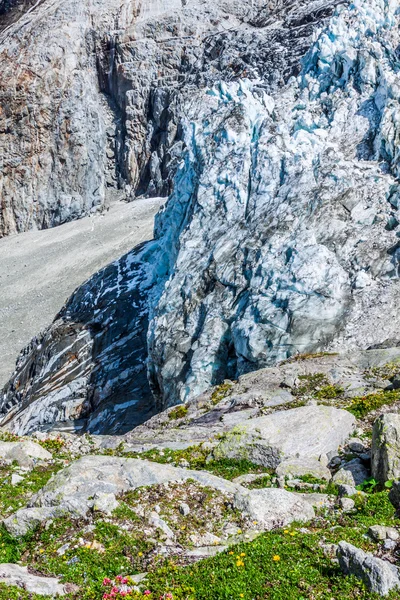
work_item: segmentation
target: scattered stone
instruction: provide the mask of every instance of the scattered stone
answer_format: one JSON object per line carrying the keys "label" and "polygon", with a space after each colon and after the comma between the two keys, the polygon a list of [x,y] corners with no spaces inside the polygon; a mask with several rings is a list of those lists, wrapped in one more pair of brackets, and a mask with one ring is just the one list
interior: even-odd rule
{"label": "scattered stone", "polygon": [[293,521],[304,522],[308,521],[315,516],[314,510],[310,503],[300,496],[281,489],[271,488],[255,490],[236,494],[234,501],[235,507],[243,513],[245,513],[262,528],[267,530],[288,525]]}
{"label": "scattered stone", "polygon": [[153,511],[152,511],[149,518],[149,524],[156,528],[161,530],[166,536],[167,538],[172,539],[174,538],[174,533],[170,528],[166,522],[161,518],[157,512]]}
{"label": "scattered stone", "polygon": [[295,493],[295,495],[301,498],[315,508],[330,508],[334,506],[334,497],[327,494],[319,493]]}
{"label": "scattered stone", "polygon": [[349,498],[344,497],[340,498],[339,503],[340,506],[344,512],[350,512],[354,509],[355,505],[355,501],[350,498]]}
{"label": "scattered stone", "polygon": [[387,551],[391,551],[395,549],[397,546],[397,542],[393,540],[388,538],[389,539],[384,540],[383,547],[383,549]]}
{"label": "scattered stone", "polygon": [[202,535],[198,534],[194,534],[190,535],[190,539],[194,546],[198,547],[219,545],[221,542],[221,538],[208,532]]}
{"label": "scattered stone", "polygon": [[292,458],[282,461],[278,466],[276,470],[278,477],[285,476],[302,477],[300,476],[310,475],[316,478],[328,481],[331,479],[331,471],[318,460],[306,457],[307,458]]}
{"label": "scattered stone", "polygon": [[372,475],[378,482],[383,483],[389,480],[400,479],[400,414],[394,413],[387,413],[380,416],[375,422],[373,427],[372,444]]}
{"label": "scattered stone", "polygon": [[134,574],[136,575],[131,575],[130,578],[133,582],[134,583],[138,584],[140,583],[147,578],[148,574],[147,572],[143,572],[145,573]]}
{"label": "scattered stone", "polygon": [[386,539],[390,539],[394,541],[398,540],[400,536],[399,532],[395,528],[377,525],[369,527],[368,533],[373,540],[377,542],[382,541]]}
{"label": "scattered stone", "polygon": [[349,485],[343,484],[339,484],[338,487],[338,493],[339,497],[347,496],[351,497],[357,494],[357,490],[356,487]]}
{"label": "scattered stone", "polygon": [[60,507],[44,506],[46,507],[36,507],[21,509],[17,511],[7,518],[3,520],[3,523],[9,533],[14,537],[20,537],[39,526],[40,524],[45,523],[50,520],[64,516],[69,512],[65,509]]}
{"label": "scattered stone", "polygon": [[242,485],[243,484],[247,484],[252,483],[261,479],[268,478],[271,476],[267,473],[260,473],[258,474],[246,474],[239,476],[232,480],[233,482],[234,483]]}
{"label": "scattered stone", "polygon": [[354,487],[363,483],[369,476],[369,472],[364,465],[359,459],[354,459],[344,464],[344,466],[339,469],[332,479],[335,484],[340,484],[349,486]]}
{"label": "scattered stone", "polygon": [[400,581],[397,567],[374,556],[344,541],[340,541],[338,548],[337,555],[341,569],[346,574],[353,575],[362,580],[371,591],[383,596],[388,595],[391,590],[400,587]]}
{"label": "scattered stone", "polygon": [[[59,472],[34,496],[30,500],[28,508],[21,508],[13,515],[4,521],[5,527],[15,535],[23,535],[40,523],[54,517],[57,511],[63,514],[69,513],[77,517],[85,516],[96,504],[101,494],[116,495],[141,487],[176,481],[194,480],[201,485],[215,489],[223,493],[236,493],[243,489],[238,485],[204,471],[190,470],[140,459],[124,458],[109,456],[85,456]],[[113,502],[112,495],[107,498]]]}
{"label": "scattered stone", "polygon": [[190,507],[185,503],[181,503],[179,506],[179,512],[184,516],[186,516],[190,514]]}
{"label": "scattered stone", "polygon": [[15,564],[0,564],[0,582],[9,585],[16,586],[25,590],[29,593],[48,596],[63,596],[79,589],[78,587],[71,584],[61,584],[59,579],[52,577],[41,577],[29,573],[27,567],[23,567]]}
{"label": "scattered stone", "polygon": [[119,505],[114,493],[98,492],[94,495],[93,501],[94,500],[92,508],[93,508],[93,511],[102,513],[108,516],[111,516],[113,512]]}
{"label": "scattered stone", "polygon": [[24,477],[21,476],[15,473],[13,473],[11,477],[11,485],[15,486],[17,485],[24,480]]}
{"label": "scattered stone", "polygon": [[225,545],[216,545],[210,546],[198,547],[194,549],[186,551],[184,554],[185,557],[201,560],[199,559],[206,559],[204,558],[212,557],[222,552],[229,547]]}

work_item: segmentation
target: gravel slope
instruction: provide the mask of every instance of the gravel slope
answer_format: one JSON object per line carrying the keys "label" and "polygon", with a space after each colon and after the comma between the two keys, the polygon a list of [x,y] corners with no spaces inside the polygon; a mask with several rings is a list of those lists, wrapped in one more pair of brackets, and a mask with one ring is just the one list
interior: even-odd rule
{"label": "gravel slope", "polygon": [[29,232],[0,239],[0,388],[4,385],[12,372],[17,354],[39,331],[48,326],[74,289],[97,271],[131,249],[135,245],[151,238],[153,230],[153,218],[161,203],[162,199],[149,199],[127,204],[114,204],[106,214],[93,216],[52,229]]}

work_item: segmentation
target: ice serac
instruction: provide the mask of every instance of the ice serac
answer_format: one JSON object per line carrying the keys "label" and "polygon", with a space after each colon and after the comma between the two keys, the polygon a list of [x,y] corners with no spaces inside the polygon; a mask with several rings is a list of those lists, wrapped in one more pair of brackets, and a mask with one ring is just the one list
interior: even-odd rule
{"label": "ice serac", "polygon": [[[399,75],[399,17],[397,3],[390,0],[358,0],[350,4],[338,2],[273,3],[188,2],[183,7],[144,4],[134,23],[115,35],[106,35],[98,55],[100,82],[121,118],[119,168],[129,186],[149,194],[173,192],[156,221],[155,241],[131,253],[79,289],[49,331],[20,358],[15,376],[5,391],[2,408],[10,428],[20,432],[53,425],[69,416],[77,398],[84,427],[93,431],[122,430],[144,419],[144,415],[195,396],[213,384],[279,361],[297,352],[331,348],[348,350],[382,344],[387,338],[400,339],[398,311],[400,242],[398,125]],[[59,351],[71,347],[81,352],[78,363]],[[32,417],[43,414],[33,427]]]}

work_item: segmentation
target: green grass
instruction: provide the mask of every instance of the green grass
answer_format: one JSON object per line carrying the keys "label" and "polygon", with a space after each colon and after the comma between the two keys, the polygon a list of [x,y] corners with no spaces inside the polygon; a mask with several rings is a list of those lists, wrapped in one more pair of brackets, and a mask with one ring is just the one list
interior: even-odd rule
{"label": "green grass", "polygon": [[346,408],[350,412],[357,418],[365,418],[370,412],[378,409],[386,405],[390,405],[400,401],[400,390],[395,390],[391,391],[381,391],[360,397],[354,398]]}
{"label": "green grass", "polygon": [[[154,545],[144,537],[140,538],[114,524],[101,519],[95,522],[90,534],[84,533],[85,521],[56,520],[48,529],[42,529],[26,539],[16,542],[4,530],[0,530],[0,562],[22,560],[40,572],[63,576],[64,581],[79,584],[80,592],[66,597],[77,600],[100,600],[104,592],[102,584],[104,577],[112,578],[119,574],[125,575],[150,570],[146,587],[152,591],[151,599],[158,599],[167,592],[172,592],[174,600],[254,600],[270,599],[275,600],[340,600],[371,600],[376,597],[368,592],[358,580],[343,575],[330,556],[325,555],[320,545],[321,539],[327,544],[345,540],[367,551],[373,551],[377,546],[366,534],[369,527],[375,524],[396,526],[400,524],[388,499],[387,490],[356,499],[358,510],[356,514],[339,513],[316,517],[304,533],[294,525],[285,529],[264,533],[252,542],[238,544],[216,557],[185,567],[181,567],[154,554]],[[38,596],[29,596],[26,592],[0,586],[0,600],[39,600]],[[86,539],[94,539],[105,547],[103,553],[78,545],[78,540],[81,535]],[[64,556],[59,556],[56,551],[65,542],[71,543]],[[129,513],[121,515],[125,519],[129,518]],[[389,598],[399,597],[392,594]]]}
{"label": "green grass", "polygon": [[251,462],[245,459],[231,459],[225,458],[208,460],[210,451],[199,446],[194,446],[183,450],[173,450],[167,449],[160,451],[156,449],[147,451],[143,453],[125,453],[124,456],[128,457],[145,459],[164,464],[177,465],[178,467],[181,461],[185,461],[189,464],[188,468],[196,470],[205,470],[213,474],[229,480],[231,480],[241,475],[249,473],[261,474],[262,473],[269,473],[270,469]]}
{"label": "green grass", "polygon": [[42,488],[48,481],[52,475],[60,469],[62,465],[58,464],[50,464],[52,465],[39,466],[28,473],[23,475],[24,480],[15,486],[11,485],[11,475],[16,467],[2,467],[0,470],[0,515],[3,517],[7,516],[15,511],[25,505],[29,497]]}
{"label": "green grass", "polygon": [[184,418],[187,415],[188,411],[188,407],[184,405],[179,405],[168,413],[168,418],[171,420],[176,420]]}
{"label": "green grass", "polygon": [[[339,568],[320,548],[319,543],[323,536],[326,543],[336,543],[342,539],[370,551],[376,547],[365,535],[369,526],[378,523],[389,525],[399,524],[394,515],[394,511],[387,498],[387,492],[370,495],[366,503],[360,500],[358,515],[342,515],[329,519],[317,519],[307,533],[301,533],[294,528],[266,533],[252,542],[232,547],[230,551],[183,569],[176,569],[172,564],[150,575],[148,586],[156,598],[166,589],[171,591],[175,600],[229,600],[240,598],[247,600],[259,599],[284,600],[318,599],[371,600],[378,597],[368,592],[356,578],[343,576]],[[238,566],[237,557],[243,553],[243,566]],[[398,598],[398,594],[393,594],[388,598]]]}

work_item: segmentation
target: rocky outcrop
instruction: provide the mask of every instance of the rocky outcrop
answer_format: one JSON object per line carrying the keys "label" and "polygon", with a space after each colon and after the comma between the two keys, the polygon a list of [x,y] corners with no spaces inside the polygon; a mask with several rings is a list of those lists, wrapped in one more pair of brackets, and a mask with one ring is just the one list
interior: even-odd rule
{"label": "rocky outcrop", "polygon": [[[15,537],[23,536],[35,527],[51,519],[68,515],[75,517],[85,517],[90,510],[110,515],[117,506],[116,495],[145,486],[153,486],[170,482],[194,481],[202,486],[216,490],[224,494],[235,494],[235,506],[250,519],[257,519],[259,528],[269,529],[291,523],[293,521],[307,521],[314,516],[312,505],[291,492],[275,489],[247,491],[239,485],[228,481],[204,471],[196,471],[138,459],[129,459],[105,456],[86,456],[56,474],[30,501],[28,507],[20,509],[3,521],[7,530]],[[156,512],[152,520],[159,518]]]}
{"label": "rocky outcrop", "polygon": [[[79,290],[49,331],[20,358],[16,374],[6,391],[3,406],[13,429],[26,432],[31,415],[42,413],[35,428],[64,419],[81,420],[86,428],[116,430],[117,414],[128,401],[129,415],[119,427],[129,428],[158,410],[193,398],[214,384],[276,362],[297,353],[325,348],[350,349],[382,344],[389,338],[400,339],[400,325],[397,317],[398,279],[397,194],[398,159],[396,146],[398,14],[390,1],[364,0],[358,4],[312,3],[289,6],[278,3],[265,10],[245,4],[187,3],[178,14],[174,6],[163,14],[146,13],[116,41],[102,46],[106,55],[116,57],[109,69],[110,81],[102,84],[129,117],[123,142],[124,169],[131,174],[133,188],[142,185],[151,193],[174,172],[174,191],[157,219],[154,244],[136,250]],[[149,94],[137,68],[139,60],[148,74],[168,77],[169,96],[162,88]],[[146,104],[152,129],[145,136],[140,114]],[[141,160],[131,132],[149,145]],[[69,346],[80,354],[79,366],[64,353]],[[123,333],[115,325],[116,314],[123,314],[126,322]],[[204,34],[205,13],[213,27]]]}
{"label": "rocky outcrop", "polygon": [[370,554],[365,552],[346,542],[343,541],[339,543],[337,555],[341,569],[346,574],[354,575],[365,583],[369,590],[385,597],[391,591],[400,587],[399,573],[397,567]]}
{"label": "rocky outcrop", "polygon": [[319,459],[322,455],[327,460],[337,454],[338,449],[346,440],[354,429],[355,419],[349,412],[336,409],[331,407],[310,405],[285,411],[279,411],[267,416],[252,419],[244,423],[227,434],[226,438],[214,449],[214,456],[232,458],[246,458],[252,462],[263,465],[267,467],[276,468],[283,459],[293,457]]}
{"label": "rocky outcrop", "polygon": [[389,480],[397,480],[400,476],[400,414],[388,413],[379,417],[374,424],[372,440],[372,474],[375,479],[381,483],[384,483]]}

